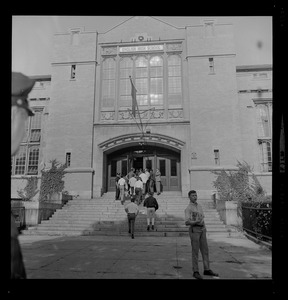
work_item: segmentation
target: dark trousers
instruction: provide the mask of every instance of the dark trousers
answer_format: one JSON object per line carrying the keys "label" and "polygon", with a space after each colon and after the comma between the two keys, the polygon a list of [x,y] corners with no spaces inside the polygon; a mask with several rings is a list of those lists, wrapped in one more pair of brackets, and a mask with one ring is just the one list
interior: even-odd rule
{"label": "dark trousers", "polygon": [[191,241],[192,251],[192,264],[193,272],[199,272],[198,262],[198,258],[199,250],[199,248],[202,256],[204,270],[208,270],[210,269],[209,264],[209,253],[207,240],[206,235],[206,228],[196,227],[195,226],[189,228],[189,233]]}
{"label": "dark trousers", "polygon": [[135,213],[129,213],[127,214],[128,218],[128,227],[129,233],[134,234],[134,228],[136,216]]}
{"label": "dark trousers", "polygon": [[115,200],[119,200],[120,194],[120,189],[117,187],[116,187]]}
{"label": "dark trousers", "polygon": [[142,199],[142,189],[140,188],[135,188],[136,199],[136,203],[139,205],[141,203]]}

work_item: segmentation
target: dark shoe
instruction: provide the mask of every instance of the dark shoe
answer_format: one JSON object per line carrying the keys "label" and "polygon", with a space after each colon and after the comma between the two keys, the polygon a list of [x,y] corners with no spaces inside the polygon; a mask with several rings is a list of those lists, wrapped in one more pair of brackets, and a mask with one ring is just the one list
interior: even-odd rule
{"label": "dark shoe", "polygon": [[152,230],[154,230],[154,225],[152,225]]}
{"label": "dark shoe", "polygon": [[130,234],[131,232],[129,229],[128,233]]}
{"label": "dark shoe", "polygon": [[218,277],[220,275],[216,273],[215,273],[211,270],[204,270],[204,273],[203,274],[205,275]]}
{"label": "dark shoe", "polygon": [[150,226],[148,224],[147,229],[148,232],[150,230]]}
{"label": "dark shoe", "polygon": [[134,234],[131,235],[132,239],[134,239]]}
{"label": "dark shoe", "polygon": [[193,275],[193,277],[197,279],[201,280],[204,278],[198,273],[200,272],[194,272]]}

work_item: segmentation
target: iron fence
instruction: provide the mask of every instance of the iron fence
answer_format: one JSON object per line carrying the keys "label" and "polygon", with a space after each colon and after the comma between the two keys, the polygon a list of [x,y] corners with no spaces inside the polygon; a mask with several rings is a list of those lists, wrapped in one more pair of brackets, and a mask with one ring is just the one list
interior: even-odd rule
{"label": "iron fence", "polygon": [[263,204],[267,207],[258,207],[246,206],[245,203],[242,207],[242,216],[243,230],[249,234],[254,236],[258,239],[270,242],[272,241],[272,207],[268,204]]}

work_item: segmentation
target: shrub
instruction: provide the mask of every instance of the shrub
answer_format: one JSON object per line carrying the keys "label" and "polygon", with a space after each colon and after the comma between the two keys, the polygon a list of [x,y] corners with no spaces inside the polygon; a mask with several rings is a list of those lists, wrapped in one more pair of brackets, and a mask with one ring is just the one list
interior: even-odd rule
{"label": "shrub", "polygon": [[234,200],[237,201],[237,210],[238,216],[242,217],[242,213],[241,202],[250,202],[261,203],[266,200],[265,192],[255,175],[252,169],[246,161],[242,162],[237,161],[238,170],[234,171],[226,172],[225,170],[217,171],[212,171],[213,174],[217,175],[217,177],[213,184],[217,191],[221,199],[228,201]]}
{"label": "shrub", "polygon": [[[30,201],[39,191],[37,188],[38,183],[38,179],[37,176],[32,176],[28,178],[27,179],[27,183],[24,189],[17,190],[18,196],[24,201]],[[24,176],[23,178],[25,178]]]}
{"label": "shrub", "polygon": [[46,201],[50,199],[54,193],[59,193],[63,191],[64,187],[64,181],[63,179],[66,173],[65,170],[67,166],[66,165],[59,162],[55,159],[54,159],[50,161],[52,167],[48,170],[41,170],[42,174],[40,190],[40,201]]}

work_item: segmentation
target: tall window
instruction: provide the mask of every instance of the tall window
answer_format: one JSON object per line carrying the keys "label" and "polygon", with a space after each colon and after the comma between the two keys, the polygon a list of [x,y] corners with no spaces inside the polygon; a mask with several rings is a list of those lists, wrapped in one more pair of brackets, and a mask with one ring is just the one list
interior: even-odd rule
{"label": "tall window", "polygon": [[266,103],[260,103],[256,104],[257,125],[258,139],[259,150],[261,163],[261,167],[263,172],[272,172],[272,105],[271,101]]}
{"label": "tall window", "polygon": [[38,168],[40,152],[41,133],[42,109],[34,109],[35,116],[30,117],[26,123],[26,134],[21,144],[18,152],[15,157],[12,158],[12,175],[38,175]]}
{"label": "tall window", "polygon": [[150,59],[150,102],[151,106],[163,105],[163,61],[162,57],[158,56],[155,56]]}
{"label": "tall window", "polygon": [[137,91],[137,101],[139,106],[143,105],[147,105],[149,104],[148,99],[148,60],[144,57],[138,57],[135,62],[136,78],[135,83]]}
{"label": "tall window", "polygon": [[124,58],[120,61],[120,99],[119,106],[122,107],[131,107],[131,83],[129,77],[129,76],[133,77],[133,62],[132,58],[128,57]]}
{"label": "tall window", "polygon": [[114,107],[115,97],[115,84],[116,68],[116,64],[114,59],[112,58],[108,58],[103,61],[103,71],[102,76],[103,74],[102,83],[102,107],[107,108],[109,108]]}
{"label": "tall window", "polygon": [[179,55],[170,55],[168,58],[168,94],[169,106],[174,105],[180,105],[179,104],[182,98],[181,76],[181,59]]}
{"label": "tall window", "polygon": [[[117,51],[116,47],[109,51],[105,50],[102,56],[103,60],[101,74],[101,110],[108,111],[114,110],[123,112],[132,105],[131,92],[131,83],[129,77],[130,75],[137,91],[136,94],[137,103],[140,110],[144,110],[154,107],[159,110],[164,108],[164,102],[167,101],[168,108],[173,109],[182,108],[182,60],[181,56],[182,46],[180,42],[157,49],[156,45],[147,45],[124,47],[121,51]],[[122,113],[120,120],[127,118]],[[168,53],[161,52],[164,48]],[[141,52],[146,48],[146,53]]]}

